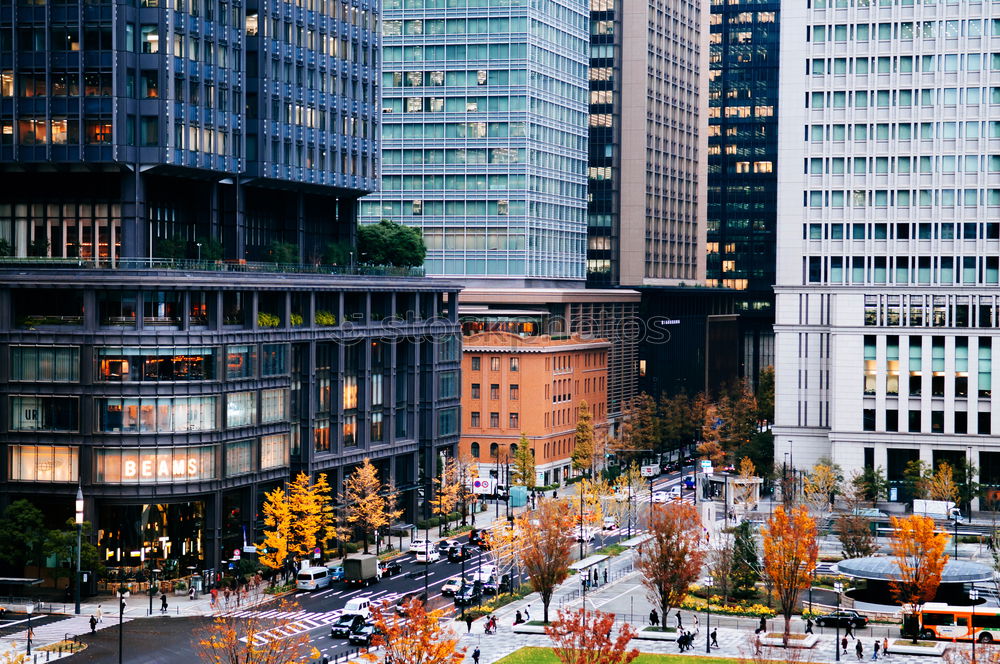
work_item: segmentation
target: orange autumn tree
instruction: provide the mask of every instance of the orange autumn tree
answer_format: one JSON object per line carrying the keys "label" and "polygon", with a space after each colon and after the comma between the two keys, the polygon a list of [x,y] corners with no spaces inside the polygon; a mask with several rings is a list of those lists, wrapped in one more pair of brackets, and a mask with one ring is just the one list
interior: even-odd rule
{"label": "orange autumn tree", "polygon": [[780,612],[784,618],[783,643],[787,648],[790,632],[790,623],[800,591],[808,588],[817,562],[818,550],[816,521],[808,513],[808,509],[804,506],[788,509],[778,505],[763,532],[764,573],[770,581],[778,600]]}
{"label": "orange autumn tree", "polygon": [[697,579],[705,562],[706,552],[701,546],[702,530],[701,522],[694,507],[686,503],[675,502],[663,505],[653,505],[649,513],[648,532],[649,538],[639,546],[635,566],[642,576],[641,581],[646,590],[649,601],[660,608],[661,627],[665,627],[668,613],[672,607],[680,606],[690,587]]}
{"label": "orange autumn tree", "polygon": [[575,513],[565,500],[542,500],[536,511],[523,513],[516,518],[516,527],[519,531],[518,538],[522,545],[520,552],[522,566],[530,581],[533,589],[540,594],[543,605],[543,621],[547,623],[549,606],[555,588],[567,578],[572,548],[575,543],[570,531],[574,527]]}
{"label": "orange autumn tree", "polygon": [[390,661],[394,664],[459,664],[464,660],[465,649],[458,649],[459,638],[442,624],[443,610],[426,611],[423,602],[415,597],[402,606],[405,616],[392,612],[383,601],[371,605],[373,622],[381,633],[373,637],[372,645],[384,647],[384,658],[367,651],[361,658],[368,662]]}
{"label": "orange autumn tree", "polygon": [[[912,515],[904,518],[890,517],[891,530],[890,547],[898,569],[896,579],[889,581],[890,590],[895,600],[915,619],[922,604],[934,598],[940,583],[943,570],[949,558],[945,552],[948,536],[942,532],[937,532],[933,518],[919,515]],[[913,639],[916,644],[918,630],[913,628]]]}
{"label": "orange autumn tree", "polygon": [[627,650],[627,646],[637,633],[634,627],[627,623],[623,624],[616,638],[611,638],[615,618],[614,614],[580,609],[575,611],[559,610],[555,623],[545,626],[545,633],[552,640],[554,653],[561,664],[628,664],[638,657],[639,651],[634,648]]}
{"label": "orange autumn tree", "polygon": [[[237,620],[218,617],[207,626],[196,632],[194,650],[200,661],[206,664],[305,664],[320,657],[319,651],[311,646],[306,632],[288,636],[283,628],[290,623],[291,619],[276,619],[250,615]],[[279,615],[286,615],[296,610],[299,606],[283,601],[279,608]]]}

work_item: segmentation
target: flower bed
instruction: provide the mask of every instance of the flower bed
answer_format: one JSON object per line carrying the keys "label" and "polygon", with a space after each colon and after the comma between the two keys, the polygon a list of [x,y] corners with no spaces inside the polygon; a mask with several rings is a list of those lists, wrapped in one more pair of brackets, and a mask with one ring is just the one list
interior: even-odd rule
{"label": "flower bed", "polygon": [[[715,614],[735,616],[772,618],[778,614],[772,609],[759,603],[719,604],[713,603],[719,599],[716,595],[712,597],[713,602],[710,606],[710,612]],[[682,602],[681,608],[686,610],[695,611],[705,611],[705,600],[697,598],[689,597]]]}
{"label": "flower bed", "polygon": [[[795,648],[811,648],[818,642],[818,637],[814,634],[807,634],[794,633],[789,634],[788,647]],[[761,645],[784,647],[784,636],[782,632],[768,632],[760,639]]]}
{"label": "flower bed", "polygon": [[895,654],[912,654],[938,656],[943,656],[948,644],[942,641],[918,641],[915,645],[912,640],[904,639],[897,639],[889,642],[889,652]]}

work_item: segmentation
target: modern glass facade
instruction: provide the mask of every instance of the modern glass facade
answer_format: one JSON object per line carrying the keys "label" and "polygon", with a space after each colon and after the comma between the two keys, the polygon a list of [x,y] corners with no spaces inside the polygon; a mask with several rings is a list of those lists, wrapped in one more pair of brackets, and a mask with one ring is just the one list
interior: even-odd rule
{"label": "modern glass facade", "polygon": [[[0,9],[0,164],[18,162],[20,172],[42,163],[64,172],[55,188],[45,177],[4,175],[6,189],[0,197],[0,238],[14,255],[114,260],[159,255],[161,241],[211,239],[222,241],[229,259],[260,259],[273,240],[299,243],[302,261],[325,248],[326,219],[353,220],[355,197],[377,187],[379,30],[378,6],[367,1],[305,0],[265,3],[222,0],[142,0],[116,4],[106,0],[74,0],[52,4],[37,0],[23,0]],[[322,185],[329,188],[305,194],[302,185]],[[280,189],[281,194],[261,194],[261,186]],[[179,187],[187,193],[180,201],[175,194]]]}
{"label": "modern glass facade", "polygon": [[735,312],[740,314],[741,374],[754,378],[762,368],[773,364],[773,286],[775,278],[778,124],[779,4],[778,0],[725,2],[712,0],[710,22],[709,121],[706,284],[736,289]]}
{"label": "modern glass facade", "polygon": [[390,0],[384,4],[384,57],[382,89],[382,191],[362,202],[361,219],[369,223],[388,218],[421,228],[428,246],[427,272],[432,274],[513,279],[583,280],[586,232],[587,8],[581,0],[448,0]]}

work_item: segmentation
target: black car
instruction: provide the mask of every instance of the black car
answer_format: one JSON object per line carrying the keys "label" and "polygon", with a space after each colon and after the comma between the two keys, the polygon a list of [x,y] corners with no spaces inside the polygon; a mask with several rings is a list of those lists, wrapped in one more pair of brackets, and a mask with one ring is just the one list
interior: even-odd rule
{"label": "black car", "polygon": [[456,606],[463,605],[470,605],[479,603],[482,599],[483,595],[483,588],[481,582],[477,581],[461,588],[454,596],[454,601]]}
{"label": "black car", "polygon": [[863,628],[867,626],[868,622],[868,618],[853,610],[842,610],[818,616],[814,619],[817,626],[826,627],[832,627],[836,626],[845,627],[850,624],[853,628]]}
{"label": "black car", "polygon": [[403,617],[407,616],[405,607],[415,598],[426,605],[427,599],[427,594],[419,591],[415,591],[404,594],[397,602],[395,609],[396,613]]}
{"label": "black car", "polygon": [[504,574],[499,580],[494,576],[484,583],[483,584],[483,593],[489,595],[495,595],[499,593],[507,593],[511,591],[511,584],[510,575]]}
{"label": "black car", "polygon": [[446,539],[437,543],[437,548],[439,552],[442,556],[446,556],[450,548],[459,544],[456,540]]}
{"label": "black car", "polygon": [[348,638],[353,631],[360,628],[366,624],[366,620],[363,616],[356,614],[346,614],[340,616],[331,626],[331,638]]}
{"label": "black car", "polygon": [[379,566],[382,576],[393,576],[402,572],[401,564],[395,560],[379,561]]}
{"label": "black car", "polygon": [[464,559],[467,560],[472,558],[478,551],[477,547],[470,544],[456,544],[449,548],[447,552],[447,555],[449,562],[459,562]]}
{"label": "black car", "polygon": [[377,635],[384,634],[374,624],[367,624],[352,632],[349,637],[349,642],[353,645],[368,647],[372,645],[373,638]]}

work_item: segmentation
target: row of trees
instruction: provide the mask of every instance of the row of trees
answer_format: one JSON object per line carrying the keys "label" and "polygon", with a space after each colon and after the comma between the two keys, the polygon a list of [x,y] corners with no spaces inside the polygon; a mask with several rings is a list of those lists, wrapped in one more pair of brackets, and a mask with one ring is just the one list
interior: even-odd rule
{"label": "row of trees", "polygon": [[[71,578],[75,569],[76,534],[75,522],[71,518],[66,521],[63,528],[55,529],[47,528],[44,513],[28,500],[15,500],[5,507],[0,518],[0,564],[17,575],[21,575],[25,567],[36,566],[42,569],[47,558],[54,557],[57,564],[47,571],[54,579]],[[90,522],[83,522],[83,536],[81,551],[81,562],[83,569],[92,570],[99,575],[103,574],[104,568],[96,548],[88,539],[92,528]]]}
{"label": "row of trees", "polygon": [[643,392],[623,407],[618,448],[626,453],[631,450],[637,453],[686,453],[694,449],[717,464],[733,463],[743,457],[749,457],[758,468],[770,468],[773,455],[773,441],[765,426],[773,419],[773,369],[769,367],[762,372],[758,389],[754,393],[746,381],[735,381],[713,395],[704,391],[692,397],[683,393],[672,396],[664,396],[658,401]]}

